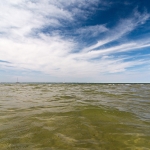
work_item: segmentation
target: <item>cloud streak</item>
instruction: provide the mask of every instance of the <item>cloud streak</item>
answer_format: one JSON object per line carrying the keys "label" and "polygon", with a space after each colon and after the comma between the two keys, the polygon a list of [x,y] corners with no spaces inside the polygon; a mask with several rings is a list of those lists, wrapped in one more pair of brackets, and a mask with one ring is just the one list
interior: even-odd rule
{"label": "cloud streak", "polygon": [[131,32],[137,27],[142,24],[143,24],[149,19],[150,15],[150,14],[147,13],[141,14],[136,11],[135,11],[133,16],[131,18],[127,19],[123,19],[119,21],[118,25],[111,30],[108,30],[108,32],[104,38],[105,39],[100,40],[95,44],[87,48],[84,48],[83,51],[90,51],[100,47],[101,46],[102,46],[110,42],[115,41]]}

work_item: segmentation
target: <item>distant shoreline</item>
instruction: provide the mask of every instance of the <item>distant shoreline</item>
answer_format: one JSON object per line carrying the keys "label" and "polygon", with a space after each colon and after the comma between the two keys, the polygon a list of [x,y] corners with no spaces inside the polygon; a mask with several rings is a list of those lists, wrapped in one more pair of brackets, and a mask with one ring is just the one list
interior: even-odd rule
{"label": "distant shoreline", "polygon": [[150,83],[98,83],[88,82],[90,83],[86,82],[0,82],[0,84],[150,84]]}

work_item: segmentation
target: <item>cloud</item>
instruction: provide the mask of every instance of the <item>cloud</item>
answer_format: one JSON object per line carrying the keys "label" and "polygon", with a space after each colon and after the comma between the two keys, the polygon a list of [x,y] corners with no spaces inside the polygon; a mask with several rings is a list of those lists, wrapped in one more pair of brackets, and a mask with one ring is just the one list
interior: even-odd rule
{"label": "cloud", "polygon": [[142,14],[138,13],[140,12],[134,11],[134,13],[131,18],[123,19],[120,20],[117,26],[116,25],[113,29],[109,30],[108,31],[108,32],[102,40],[99,40],[96,44],[89,46],[91,47],[85,48],[84,47],[83,51],[89,51],[99,48],[99,47],[104,45],[113,41],[115,41],[122,37],[126,35],[135,29],[140,25],[143,24],[149,19],[150,15],[150,14],[146,13]]}
{"label": "cloud", "polygon": [[38,1],[35,3],[31,1],[27,1],[24,0],[20,1],[16,1],[12,3],[13,2],[6,1],[0,2],[1,3],[0,8],[1,9],[0,16],[1,20],[0,25],[0,32],[4,32],[7,37],[14,36],[20,37],[21,36],[25,36],[32,32],[33,30],[38,29],[38,30],[46,26],[61,26],[61,22],[59,21],[60,19],[67,20],[67,21],[73,19],[72,16],[72,14],[66,10],[61,9],[54,5],[48,3],[48,1]]}
{"label": "cloud", "polygon": [[[12,1],[6,0],[0,2],[0,53],[0,63],[0,67],[6,69],[29,70],[42,72],[57,78],[64,78],[68,77],[72,79],[95,77],[98,78],[101,74],[110,73],[117,73],[126,72],[128,68],[149,63],[147,59],[143,60],[135,59],[137,60],[127,60],[128,56],[116,56],[113,54],[146,48],[150,46],[149,40],[148,38],[141,40],[131,41],[127,40],[114,46],[110,45],[109,47],[105,45],[118,40],[122,37],[126,37],[127,34],[135,30],[139,26],[146,23],[149,18],[149,13],[140,13],[134,10],[134,14],[129,18],[119,20],[117,26],[108,29],[107,24],[100,24],[84,26],[74,27],[77,23],[79,24],[92,13],[88,10],[90,6],[93,12],[98,8],[97,7],[98,3],[102,7],[107,5],[98,0],[89,1],[85,0],[73,0],[69,1],[59,0],[42,0],[31,1],[21,0],[16,0]],[[86,46],[82,47],[82,41],[79,41],[80,37],[87,37],[92,38],[96,38],[97,43],[90,45],[89,41],[85,41]],[[66,32],[72,31],[71,36],[77,34],[76,38],[67,35]],[[83,14],[88,11],[87,16],[79,17]],[[11,62],[6,65],[2,62]],[[103,34],[101,38],[98,36]],[[44,33],[43,30],[47,30]]]}
{"label": "cloud", "polygon": [[10,63],[10,62],[2,60],[0,60],[0,63]]}
{"label": "cloud", "polygon": [[89,26],[82,28],[79,29],[75,32],[79,34],[80,35],[93,37],[92,36],[94,37],[99,35],[104,32],[108,31],[108,29],[104,26],[106,25],[97,25],[93,26]]}
{"label": "cloud", "polygon": [[142,48],[150,47],[150,41],[149,43],[145,43],[143,40],[143,42],[139,41],[134,41],[136,42],[131,42],[115,46],[108,48],[98,50],[92,51],[89,52],[84,54],[84,57],[88,56],[86,57],[89,58],[93,58],[97,57],[101,55],[111,55],[117,53],[126,52],[136,50],[136,51],[141,49]]}

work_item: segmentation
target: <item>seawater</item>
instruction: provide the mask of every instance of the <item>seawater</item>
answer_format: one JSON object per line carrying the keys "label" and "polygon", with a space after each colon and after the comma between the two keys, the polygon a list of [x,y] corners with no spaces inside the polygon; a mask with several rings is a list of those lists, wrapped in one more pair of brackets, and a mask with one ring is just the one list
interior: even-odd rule
{"label": "seawater", "polygon": [[3,150],[76,150],[150,150],[150,84],[0,84],[0,149]]}

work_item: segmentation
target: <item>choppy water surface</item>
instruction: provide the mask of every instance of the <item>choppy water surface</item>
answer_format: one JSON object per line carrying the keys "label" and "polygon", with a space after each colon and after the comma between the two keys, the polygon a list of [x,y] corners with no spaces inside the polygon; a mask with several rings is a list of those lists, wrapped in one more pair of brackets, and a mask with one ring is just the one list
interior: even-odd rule
{"label": "choppy water surface", "polygon": [[150,84],[0,84],[0,149],[5,150],[9,149],[14,150],[18,149],[21,150],[93,150],[150,150]]}

